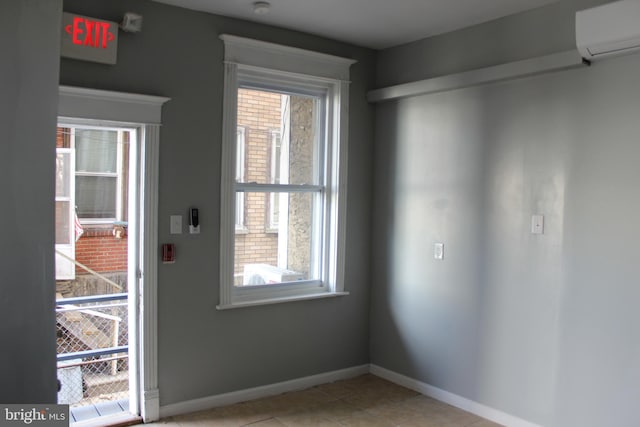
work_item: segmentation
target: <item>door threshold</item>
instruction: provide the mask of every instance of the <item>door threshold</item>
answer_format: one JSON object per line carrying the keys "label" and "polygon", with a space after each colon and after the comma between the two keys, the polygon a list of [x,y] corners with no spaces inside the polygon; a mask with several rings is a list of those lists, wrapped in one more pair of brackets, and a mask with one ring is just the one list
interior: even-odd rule
{"label": "door threshold", "polygon": [[70,427],[124,427],[143,423],[142,417],[127,413],[119,413],[121,414],[108,415],[77,422],[70,423]]}

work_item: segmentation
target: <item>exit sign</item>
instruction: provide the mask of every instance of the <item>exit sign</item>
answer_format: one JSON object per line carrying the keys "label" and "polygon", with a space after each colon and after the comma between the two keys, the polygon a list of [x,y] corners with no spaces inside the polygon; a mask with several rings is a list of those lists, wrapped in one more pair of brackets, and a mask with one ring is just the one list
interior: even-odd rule
{"label": "exit sign", "polygon": [[118,30],[118,24],[114,22],[97,19],[69,13],[63,13],[62,27],[61,55],[64,57],[107,64],[116,64],[117,56]]}

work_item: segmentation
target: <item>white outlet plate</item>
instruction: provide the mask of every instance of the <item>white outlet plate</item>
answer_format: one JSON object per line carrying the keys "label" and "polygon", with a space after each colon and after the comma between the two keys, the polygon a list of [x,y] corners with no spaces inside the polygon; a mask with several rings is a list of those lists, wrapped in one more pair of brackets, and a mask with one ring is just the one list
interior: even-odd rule
{"label": "white outlet plate", "polygon": [[439,260],[443,260],[444,258],[444,244],[442,243],[435,243],[434,246],[434,259]]}
{"label": "white outlet plate", "polygon": [[544,216],[539,214],[534,214],[533,216],[532,214],[531,225],[531,233],[534,234],[544,234]]}
{"label": "white outlet plate", "polygon": [[171,215],[170,218],[170,234],[182,234],[182,216],[180,215]]}

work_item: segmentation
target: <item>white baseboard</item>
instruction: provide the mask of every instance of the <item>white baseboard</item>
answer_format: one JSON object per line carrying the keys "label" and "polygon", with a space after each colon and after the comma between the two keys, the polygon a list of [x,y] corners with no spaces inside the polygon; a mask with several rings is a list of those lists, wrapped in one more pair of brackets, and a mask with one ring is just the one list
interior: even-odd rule
{"label": "white baseboard", "polygon": [[141,409],[141,414],[145,423],[156,421],[160,418],[159,405],[159,391],[157,388],[155,389],[143,391],[144,396],[143,401],[143,406]]}
{"label": "white baseboard", "polygon": [[508,427],[541,427],[541,426],[484,405],[438,388],[403,375],[372,364],[370,367],[370,373],[402,386],[413,390],[430,397],[492,421]]}
{"label": "white baseboard", "polygon": [[350,378],[369,373],[370,365],[363,365],[301,378],[269,385],[206,397],[198,399],[166,405],[160,407],[160,418],[163,418],[210,409],[216,407],[275,395],[287,392],[304,389],[318,385]]}
{"label": "white baseboard", "polygon": [[368,373],[375,375],[433,398],[484,418],[509,427],[541,427],[541,426],[460,396],[419,381],[376,365],[371,364],[353,367],[263,386],[171,404],[160,407],[160,418],[163,418],[195,412],[255,399],[271,396],[287,392],[309,388],[318,385],[351,378]]}

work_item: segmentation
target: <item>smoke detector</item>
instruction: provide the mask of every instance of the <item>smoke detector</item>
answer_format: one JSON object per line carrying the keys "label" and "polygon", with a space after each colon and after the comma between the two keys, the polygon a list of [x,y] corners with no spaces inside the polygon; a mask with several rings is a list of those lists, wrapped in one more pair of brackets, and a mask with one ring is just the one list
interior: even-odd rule
{"label": "smoke detector", "polygon": [[257,1],[253,3],[253,10],[255,14],[260,15],[265,15],[269,13],[271,5],[268,2],[264,1]]}

